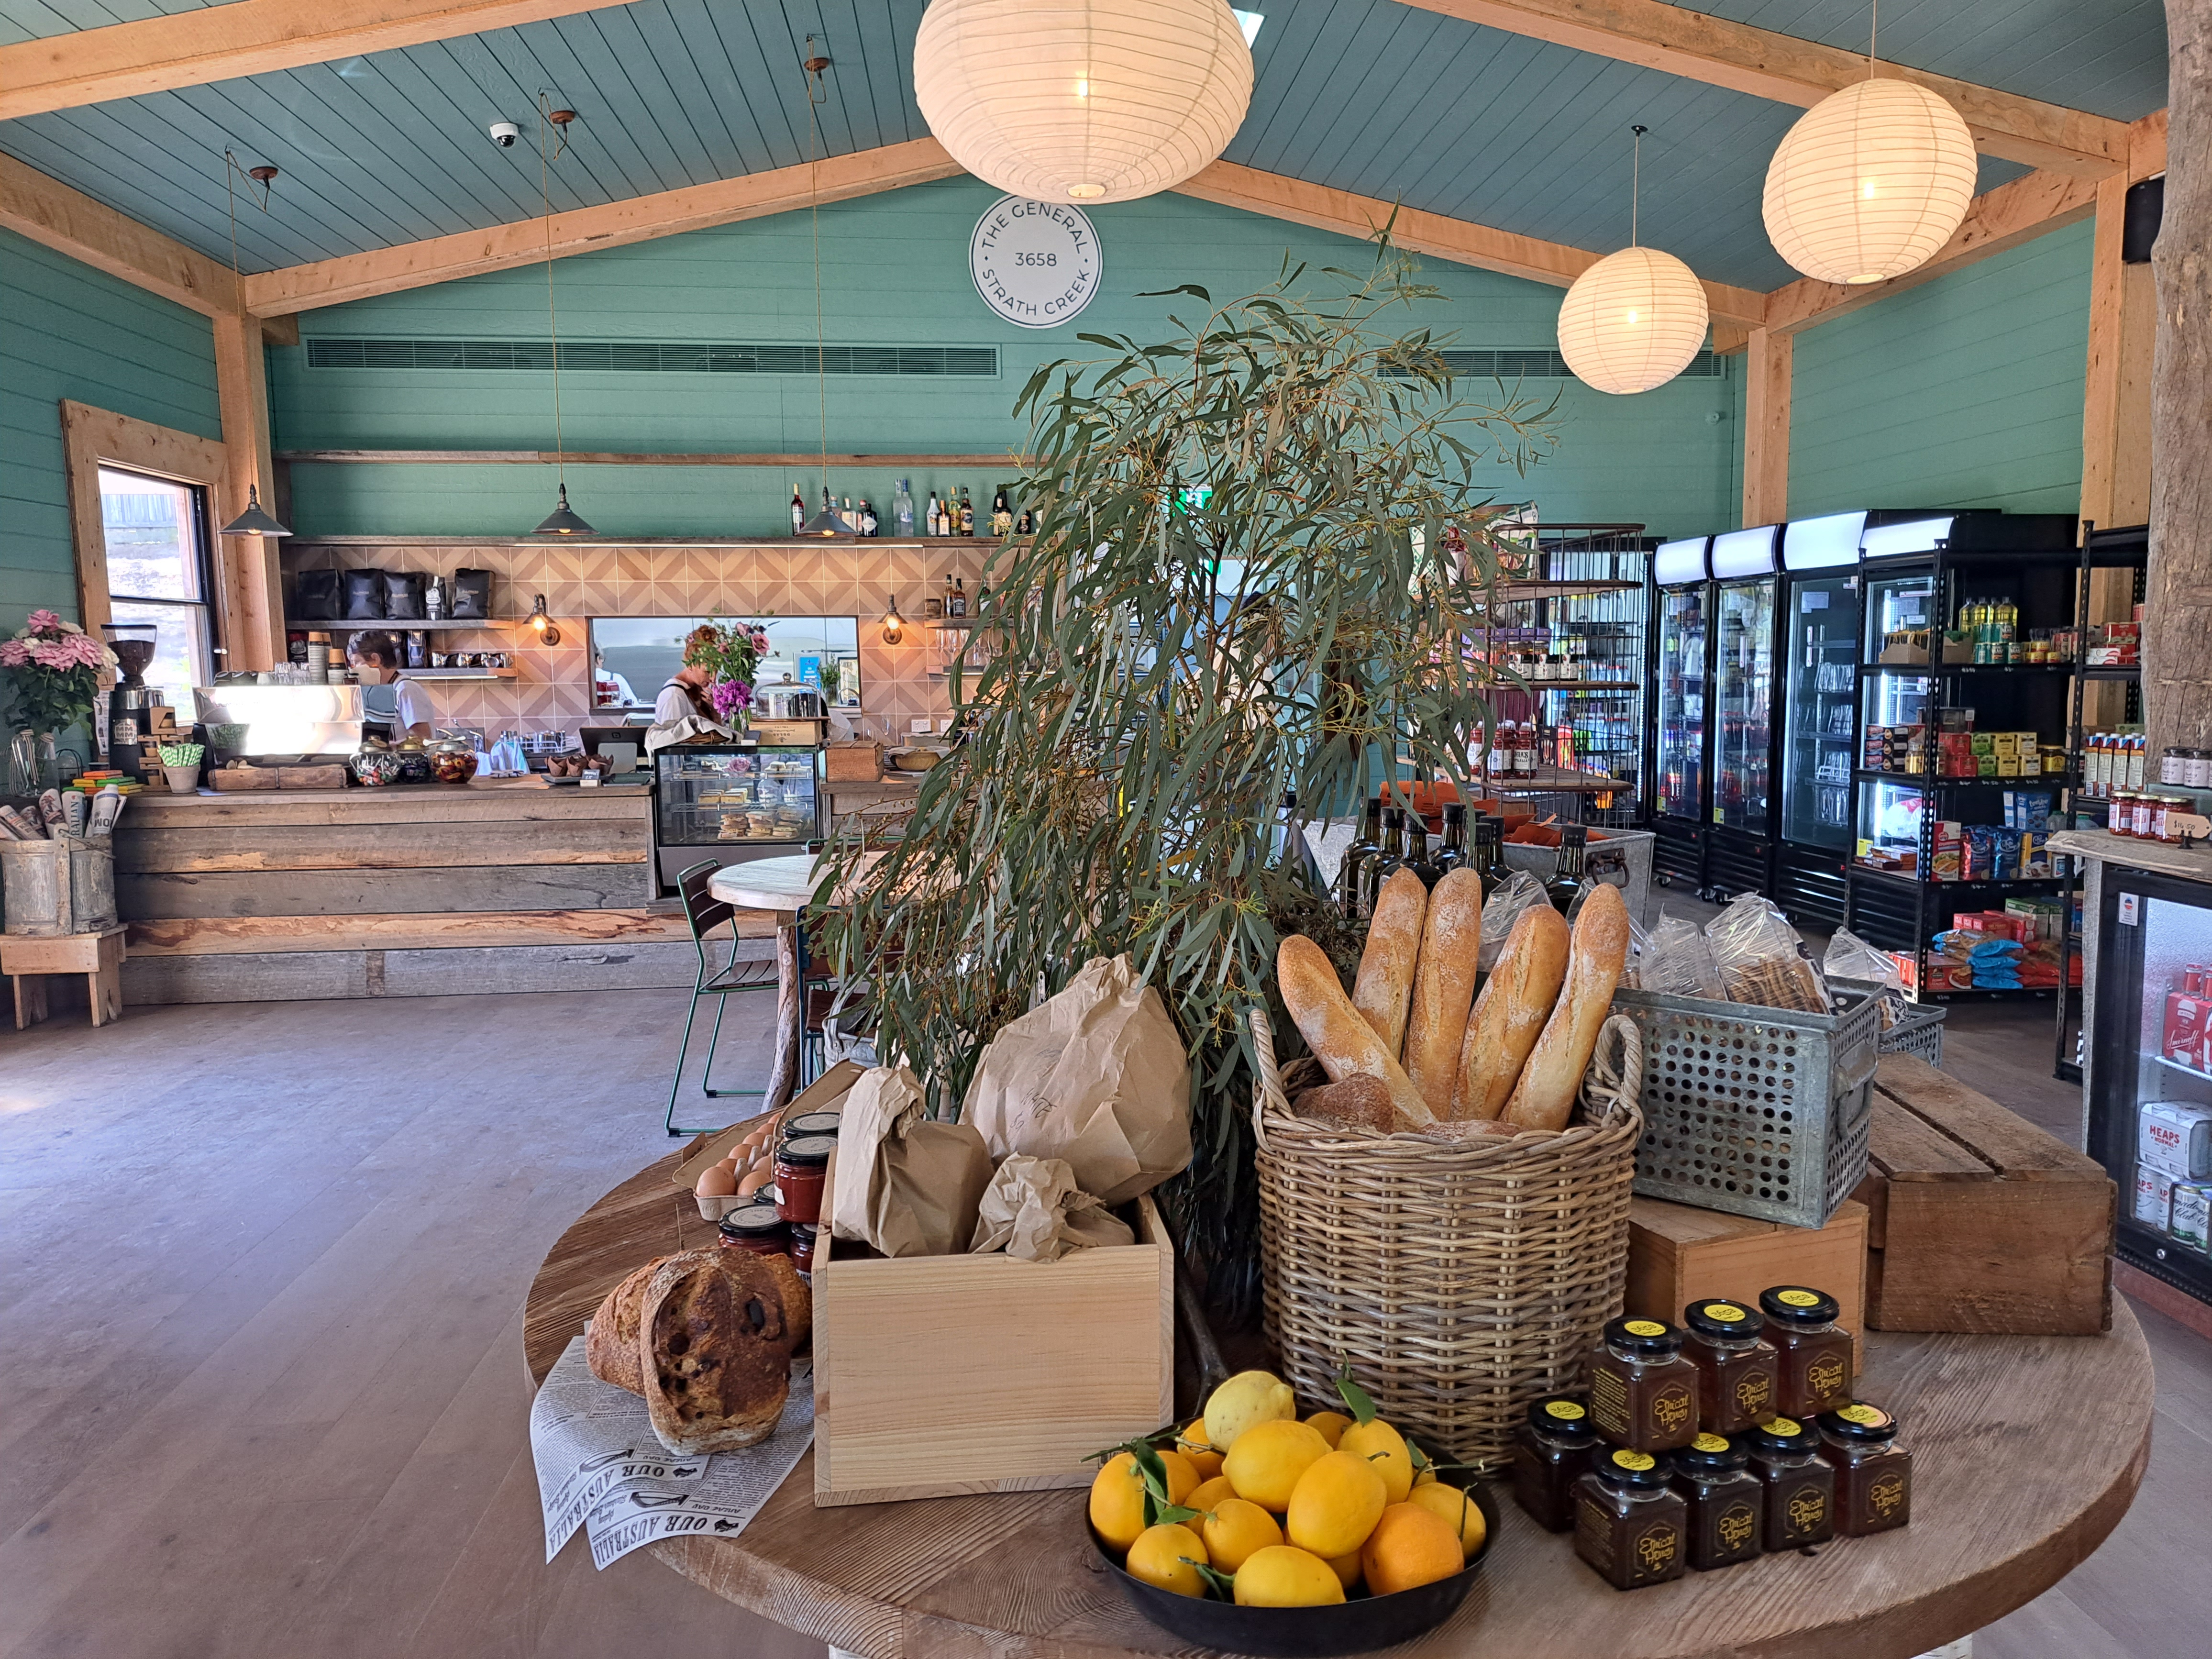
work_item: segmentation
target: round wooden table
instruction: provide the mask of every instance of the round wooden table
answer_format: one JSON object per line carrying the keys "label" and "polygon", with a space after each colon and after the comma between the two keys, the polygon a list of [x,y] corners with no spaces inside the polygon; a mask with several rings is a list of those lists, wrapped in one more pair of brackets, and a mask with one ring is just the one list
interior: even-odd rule
{"label": "round wooden table", "polygon": [[[1908,1659],[1992,1622],[2055,1584],[2109,1534],[2132,1500],[2147,1458],[2154,1386],[2148,1348],[2125,1303],[2115,1297],[2112,1333],[2087,1339],[1867,1334],[1864,1395],[1896,1411],[1915,1455],[1913,1522],[1907,1528],[1619,1594],[1575,1559],[1568,1538],[1543,1533],[1507,1499],[1500,1535],[1468,1601],[1447,1624],[1395,1653],[1426,1659]],[[1069,1490],[815,1510],[810,1455],[738,1539],[675,1540],[651,1547],[672,1568],[741,1607],[866,1659],[1114,1659],[1194,1652],[1136,1614],[1098,1565],[1083,1525],[1084,1493]],[[611,1287],[655,1254],[709,1243],[711,1231],[670,1180],[673,1154],[605,1194],[563,1235],[545,1260],[526,1304],[525,1358],[540,1380]],[[988,1356],[978,1356],[975,1388],[992,1387]],[[957,1416],[958,1401],[925,1402]]]}
{"label": "round wooden table", "polygon": [[[738,908],[774,912],[777,928],[778,989],[775,1051],[761,1111],[780,1110],[798,1087],[803,1023],[804,945],[799,934],[799,911],[836,902],[836,897],[819,893],[827,872],[817,870],[817,854],[805,854],[756,860],[722,868],[708,879],[708,890],[713,897]],[[883,854],[872,853],[863,855],[862,870]]]}

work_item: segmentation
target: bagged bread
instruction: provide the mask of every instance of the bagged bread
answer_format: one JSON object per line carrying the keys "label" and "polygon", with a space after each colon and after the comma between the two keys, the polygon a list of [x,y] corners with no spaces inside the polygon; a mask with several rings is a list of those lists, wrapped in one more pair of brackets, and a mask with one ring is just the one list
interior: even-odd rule
{"label": "bagged bread", "polygon": [[992,1154],[1064,1158],[1073,1167],[1079,1188],[1113,1206],[1146,1192],[1187,1166],[1193,1154],[1189,1120],[1189,1066],[1184,1042],[1158,993],[1137,975],[1127,955],[1087,962],[1065,989],[1001,1029],[983,1054],[962,1107],[962,1121],[980,1129]]}
{"label": "bagged bread", "polygon": [[1462,1047],[1449,1114],[1452,1121],[1495,1120],[1501,1114],[1552,1012],[1568,966],[1571,935],[1565,921],[1547,902],[1522,909],[1514,923],[1498,964],[1474,1006]]}
{"label": "bagged bread", "polygon": [[992,1156],[981,1133],[973,1124],[928,1121],[921,1086],[909,1069],[878,1067],[866,1073],[847,1096],[837,1150],[829,1174],[830,1222],[833,1237],[867,1243],[890,1257],[956,1254],[965,1249],[974,1232],[979,1201],[993,1175]]}
{"label": "bagged bread", "polygon": [[1529,872],[1516,869],[1490,894],[1482,912],[1480,966],[1483,973],[1493,972],[1521,915],[1536,907],[1552,908],[1541,883]]}
{"label": "bagged bread", "polygon": [[1298,934],[1282,939],[1278,954],[1279,984],[1288,1012],[1332,1082],[1340,1083],[1355,1075],[1376,1079],[1388,1089],[1394,1109],[1394,1129],[1433,1122],[1434,1117],[1396,1060],[1346,994],[1335,969],[1316,943]]}
{"label": "bagged bread", "polygon": [[1447,872],[1430,894],[1403,1051],[1403,1064],[1409,1078],[1436,1118],[1449,1117],[1477,975],[1483,897],[1480,874],[1469,867]]}
{"label": "bagged bread", "polygon": [[1705,937],[1729,1000],[1826,1014],[1831,1006],[1826,987],[1796,931],[1770,901],[1758,894],[1744,894],[1730,903],[1706,927]]}
{"label": "bagged bread", "polygon": [[1724,1000],[1725,992],[1705,938],[1695,923],[1662,913],[1642,954],[1638,988],[1659,994],[1717,1000]]}
{"label": "bagged bread", "polygon": [[644,1396],[654,1436],[672,1454],[696,1455],[753,1446],[774,1432],[789,1395],[790,1352],[784,1306],[775,1277],[750,1252],[717,1249],[678,1253],[655,1266],[641,1296],[638,1340]]}
{"label": "bagged bread", "polygon": [[1504,1121],[1526,1127],[1558,1130],[1566,1127],[1625,963],[1629,937],[1627,911],[1618,890],[1607,884],[1591,892],[1574,927],[1565,978],[1553,1012],[1528,1057],[1502,1115]]}
{"label": "bagged bread", "polygon": [[1078,1189],[1072,1167],[1065,1160],[1035,1158],[1015,1153],[1002,1161],[981,1200],[971,1253],[984,1254],[1003,1249],[1010,1257],[1036,1262],[1050,1262],[1076,1249],[1094,1245],[1125,1245],[1135,1243],[1134,1232],[1092,1196]]}
{"label": "bagged bread", "polygon": [[1415,872],[1401,867],[1383,882],[1376,900],[1352,997],[1354,1007],[1382,1040],[1388,1053],[1395,1060],[1402,1055],[1410,994],[1415,980],[1429,896],[1425,884]]}

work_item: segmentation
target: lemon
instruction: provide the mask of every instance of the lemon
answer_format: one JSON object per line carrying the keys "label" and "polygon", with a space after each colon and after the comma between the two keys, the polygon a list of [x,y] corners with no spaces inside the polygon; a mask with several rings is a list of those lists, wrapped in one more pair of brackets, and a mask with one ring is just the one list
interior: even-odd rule
{"label": "lemon", "polygon": [[1370,1462],[1383,1480],[1391,1504],[1405,1502],[1413,1484],[1413,1474],[1410,1454],[1403,1438],[1395,1428],[1379,1418],[1344,1430],[1337,1448]]}
{"label": "lemon", "polygon": [[1233,1575],[1258,1550],[1283,1544],[1284,1534],[1273,1516],[1259,1505],[1232,1497],[1218,1504],[1200,1528],[1213,1566]]}
{"label": "lemon", "polygon": [[1464,1568],[1465,1559],[1460,1535],[1452,1524],[1426,1509],[1407,1501],[1386,1508],[1362,1550],[1362,1567],[1370,1591],[1377,1595],[1393,1594],[1455,1575]]}
{"label": "lemon", "polygon": [[1207,1444],[1225,1455],[1239,1436],[1256,1423],[1296,1418],[1295,1398],[1289,1386],[1268,1372],[1252,1370],[1236,1375],[1217,1387],[1209,1397],[1201,1419]]}
{"label": "lemon", "polygon": [[1158,1452],[1165,1473],[1170,1502],[1179,1506],[1184,1505],[1188,1497],[1201,1483],[1203,1476],[1191,1461],[1178,1452],[1170,1449]]}
{"label": "lemon", "polygon": [[1249,1559],[1235,1576],[1234,1594],[1237,1605],[1256,1607],[1308,1607],[1341,1603],[1345,1599],[1345,1588],[1328,1562],[1289,1545],[1262,1548]]}
{"label": "lemon", "polygon": [[1437,1476],[1432,1468],[1424,1468],[1415,1475],[1413,1485],[1413,1489],[1417,1491],[1426,1486],[1437,1484]]}
{"label": "lemon", "polygon": [[1207,1548],[1198,1534],[1182,1524],[1162,1524],[1146,1529],[1129,1547],[1126,1565],[1129,1574],[1145,1583],[1181,1595],[1195,1598],[1204,1596],[1205,1584],[1193,1563],[1208,1565]]}
{"label": "lemon", "polygon": [[1437,1515],[1458,1532],[1464,1557],[1469,1559],[1481,1547],[1486,1534],[1486,1523],[1482,1511],[1468,1494],[1457,1488],[1434,1480],[1427,1486],[1416,1484],[1407,1501]]}
{"label": "lemon", "polygon": [[1198,1472],[1202,1480],[1210,1479],[1221,1474],[1223,1453],[1215,1449],[1206,1439],[1203,1419],[1198,1419],[1185,1425],[1178,1434],[1174,1449],[1185,1457]]}
{"label": "lemon", "polygon": [[1337,1447],[1343,1431],[1352,1425],[1352,1419],[1342,1413],[1325,1410],[1315,1413],[1304,1420],[1316,1429],[1333,1449]]}
{"label": "lemon", "polygon": [[1332,1559],[1327,1564],[1335,1574],[1344,1589],[1348,1592],[1358,1585],[1362,1577],[1363,1567],[1360,1552],[1356,1550],[1341,1557]]}
{"label": "lemon", "polygon": [[1291,1493],[1286,1513],[1285,1531],[1290,1542],[1329,1561],[1357,1552],[1372,1531],[1389,1500],[1384,1481],[1376,1468],[1353,1455],[1339,1449],[1324,1454],[1305,1470]]}
{"label": "lemon", "polygon": [[1200,1511],[1212,1510],[1222,1502],[1236,1498],[1234,1486],[1225,1475],[1217,1475],[1202,1482],[1185,1498],[1183,1506]]}
{"label": "lemon", "polygon": [[1109,1548],[1126,1552],[1145,1529],[1145,1486],[1133,1455],[1123,1451],[1109,1459],[1094,1479],[1089,1498],[1089,1516],[1091,1523]]}
{"label": "lemon", "polygon": [[1294,1419],[1276,1419],[1256,1424],[1240,1435],[1224,1459],[1224,1473],[1235,1486],[1237,1496],[1278,1513],[1284,1511],[1298,1481],[1310,1465],[1329,1452],[1318,1431]]}

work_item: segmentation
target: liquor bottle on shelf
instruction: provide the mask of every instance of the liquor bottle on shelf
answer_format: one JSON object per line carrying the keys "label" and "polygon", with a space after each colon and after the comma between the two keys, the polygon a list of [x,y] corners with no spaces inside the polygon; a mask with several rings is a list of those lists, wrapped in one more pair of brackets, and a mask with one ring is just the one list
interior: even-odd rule
{"label": "liquor bottle on shelf", "polygon": [[794,535],[802,533],[807,516],[799,487],[795,483],[790,503],[790,514],[792,531]]}
{"label": "liquor bottle on shelf", "polygon": [[915,506],[908,479],[902,477],[896,481],[892,502],[893,534],[902,538],[911,538],[915,533]]}
{"label": "liquor bottle on shelf", "polygon": [[1431,838],[1428,832],[1425,817],[1417,811],[1407,809],[1403,815],[1404,837],[1404,867],[1410,869],[1421,878],[1425,887],[1432,889],[1443,872],[1435,861],[1431,850]]}
{"label": "liquor bottle on shelf", "polygon": [[949,617],[965,617],[969,612],[969,599],[961,579],[956,574],[952,579],[952,587],[946,600],[946,613]]}
{"label": "liquor bottle on shelf", "polygon": [[957,533],[963,537],[972,538],[975,532],[975,513],[966,486],[962,485],[958,514],[958,526]]}
{"label": "liquor bottle on shelf", "polygon": [[1587,829],[1581,824],[1562,825],[1556,872],[1544,884],[1547,899],[1563,916],[1571,916],[1581,889],[1585,866]]}
{"label": "liquor bottle on shelf", "polygon": [[935,537],[939,532],[939,509],[937,497],[933,490],[928,495],[923,522],[923,535]]}
{"label": "liquor bottle on shelf", "polygon": [[955,587],[955,575],[949,570],[945,574],[940,607],[940,615],[949,618],[955,614],[953,608],[953,597]]}
{"label": "liquor bottle on shelf", "polygon": [[878,516],[867,498],[863,497],[860,502],[859,512],[860,533],[865,537],[872,538],[878,536],[880,525]]}
{"label": "liquor bottle on shelf", "polygon": [[1018,514],[1015,533],[1025,537],[1034,535],[1036,527],[1035,517],[1031,508],[1025,505]]}
{"label": "liquor bottle on shelf", "polygon": [[1403,863],[1403,811],[1396,806],[1385,807],[1382,812],[1382,829],[1378,855],[1363,866],[1360,879],[1358,915],[1363,918],[1371,916],[1381,886]]}
{"label": "liquor bottle on shelf", "polygon": [[1345,916],[1357,921],[1366,914],[1361,904],[1367,866],[1383,856],[1380,841],[1382,810],[1380,797],[1370,797],[1364,802],[1359,831],[1345,854],[1339,871],[1336,897]]}
{"label": "liquor bottle on shelf", "polygon": [[1442,844],[1431,859],[1439,878],[1454,870],[1467,866],[1471,860],[1468,847],[1467,810],[1463,803],[1453,802],[1443,805]]}
{"label": "liquor bottle on shelf", "polygon": [[1013,523],[1012,514],[1006,491],[1002,486],[994,494],[991,519],[991,531],[994,538],[1003,538],[1012,532]]}

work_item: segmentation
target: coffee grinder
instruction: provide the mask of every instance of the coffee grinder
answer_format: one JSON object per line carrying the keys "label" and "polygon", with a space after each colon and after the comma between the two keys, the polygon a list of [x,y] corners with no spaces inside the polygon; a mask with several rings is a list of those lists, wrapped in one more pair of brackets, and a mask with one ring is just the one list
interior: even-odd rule
{"label": "coffee grinder", "polygon": [[108,764],[132,779],[143,779],[140,742],[147,734],[149,723],[149,711],[156,700],[156,691],[144,684],[142,672],[155,654],[158,630],[154,623],[103,623],[107,645],[117,655],[122,676],[109,695]]}

